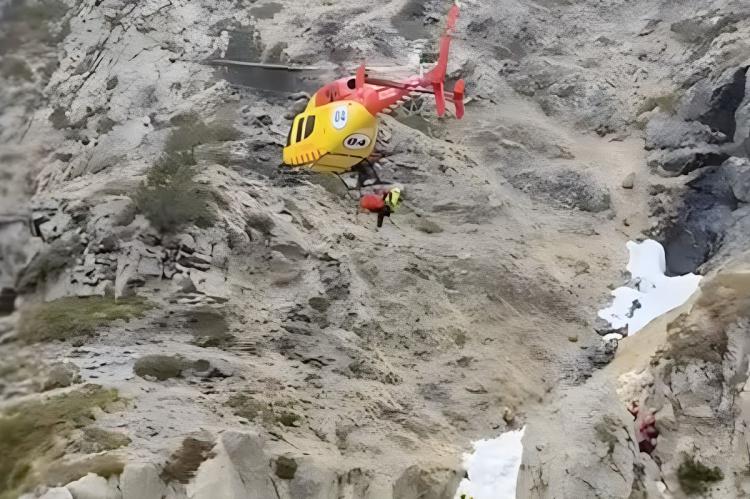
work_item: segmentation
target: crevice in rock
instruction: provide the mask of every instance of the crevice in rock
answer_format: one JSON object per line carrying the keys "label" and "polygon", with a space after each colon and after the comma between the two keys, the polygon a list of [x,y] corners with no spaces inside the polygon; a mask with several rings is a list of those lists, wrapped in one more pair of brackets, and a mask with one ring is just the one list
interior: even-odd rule
{"label": "crevice in rock", "polygon": [[720,247],[725,233],[731,224],[732,212],[738,208],[738,201],[732,190],[724,165],[708,169],[698,177],[687,184],[688,190],[682,197],[676,218],[667,229],[660,241],[665,249],[668,272],[672,275],[681,275],[696,271],[699,267],[708,262]]}
{"label": "crevice in rock", "polygon": [[728,83],[715,89],[711,97],[711,105],[709,109],[698,118],[698,121],[709,126],[713,129],[723,133],[730,139],[734,136],[737,126],[735,114],[745,97],[746,80],[748,67],[746,66],[737,69],[730,79]]}

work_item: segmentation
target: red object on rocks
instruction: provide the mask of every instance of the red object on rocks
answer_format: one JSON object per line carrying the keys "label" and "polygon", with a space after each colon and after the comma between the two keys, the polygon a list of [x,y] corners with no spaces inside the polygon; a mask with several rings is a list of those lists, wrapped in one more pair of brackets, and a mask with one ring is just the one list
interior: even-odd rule
{"label": "red object on rocks", "polygon": [[371,212],[380,212],[384,208],[385,204],[383,197],[381,195],[373,194],[368,194],[361,197],[360,201],[360,205],[362,208]]}
{"label": "red object on rocks", "polygon": [[655,448],[657,443],[658,430],[655,425],[656,419],[653,413],[649,411],[642,411],[637,403],[634,402],[628,411],[635,417],[635,427],[636,439],[638,443],[640,452],[651,454]]}

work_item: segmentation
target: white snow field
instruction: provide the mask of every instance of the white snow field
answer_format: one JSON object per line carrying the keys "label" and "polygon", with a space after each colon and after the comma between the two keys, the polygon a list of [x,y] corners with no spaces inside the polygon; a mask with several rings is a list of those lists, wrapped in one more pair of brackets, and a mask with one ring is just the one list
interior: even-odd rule
{"label": "white snow field", "polygon": [[628,335],[633,335],[654,319],[686,302],[698,288],[702,276],[691,273],[681,276],[671,277],[665,276],[666,264],[665,251],[661,244],[652,240],[646,240],[640,243],[631,241],[626,244],[630,257],[627,269],[632,276],[628,286],[619,287],[612,292],[614,299],[612,305],[599,311],[598,316],[608,321],[612,327],[617,329],[627,326]]}
{"label": "white snow field", "polygon": [[454,499],[514,499],[516,495],[516,484],[523,452],[522,439],[525,431],[525,427],[519,430],[507,432],[494,439],[480,440],[473,443],[474,452],[470,454],[464,454],[464,464],[469,476],[461,481]]}

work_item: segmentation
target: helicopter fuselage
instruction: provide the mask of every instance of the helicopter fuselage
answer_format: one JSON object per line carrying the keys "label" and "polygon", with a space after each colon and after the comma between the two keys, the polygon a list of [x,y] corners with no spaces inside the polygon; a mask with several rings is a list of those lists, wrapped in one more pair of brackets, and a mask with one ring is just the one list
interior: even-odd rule
{"label": "helicopter fuselage", "polygon": [[352,77],[337,80],[323,87],[312,96],[305,110],[294,118],[283,154],[284,163],[291,166],[301,166],[312,171],[324,173],[345,173],[369,157],[375,147],[378,129],[378,114],[396,106],[410,95],[419,82],[418,78],[407,80],[403,89],[366,84],[356,87],[356,78]]}

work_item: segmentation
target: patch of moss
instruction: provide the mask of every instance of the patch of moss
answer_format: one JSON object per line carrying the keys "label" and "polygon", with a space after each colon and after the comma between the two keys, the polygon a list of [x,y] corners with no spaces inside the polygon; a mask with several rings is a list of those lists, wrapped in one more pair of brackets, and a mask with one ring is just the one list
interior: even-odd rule
{"label": "patch of moss", "polygon": [[134,366],[134,370],[135,374],[141,377],[151,376],[161,381],[179,377],[184,369],[187,367],[185,360],[179,357],[162,355],[148,355],[137,360]]}
{"label": "patch of moss", "polygon": [[272,407],[269,403],[260,401],[244,394],[235,394],[227,401],[226,405],[232,408],[237,416],[253,421],[258,418],[265,423],[272,423],[275,419]]}
{"label": "patch of moss", "polygon": [[683,491],[689,495],[706,493],[708,484],[722,480],[725,476],[719,467],[710,468],[696,460],[691,456],[686,455],[677,472],[678,480]]}
{"label": "patch of moss", "polygon": [[249,396],[242,394],[235,394],[227,401],[226,405],[234,409],[235,415],[254,421],[259,419],[264,424],[269,425],[280,424],[284,426],[298,426],[302,419],[301,415],[294,411],[285,407],[291,404],[274,404],[257,400]]}
{"label": "patch of moss", "polygon": [[162,480],[167,483],[176,481],[182,483],[188,483],[203,462],[211,458],[215,455],[212,451],[213,443],[193,438],[186,438],[179,449],[173,453],[165,464],[161,476]]}
{"label": "patch of moss", "polygon": [[215,222],[217,217],[214,204],[215,196],[210,188],[200,184],[193,179],[197,175],[196,162],[191,152],[170,152],[161,157],[149,171],[146,179],[139,187],[134,196],[135,204],[157,230],[163,233],[173,233],[190,224],[194,224],[200,227],[211,227]]}
{"label": "patch of moss", "polygon": [[137,297],[125,298],[117,300],[107,297],[68,297],[49,302],[33,305],[22,310],[18,328],[19,338],[27,343],[85,337],[93,335],[97,329],[119,319],[126,320],[143,316],[147,310],[152,309],[152,304],[143,298]]}
{"label": "patch of moss", "polygon": [[92,409],[97,407],[104,409],[119,399],[116,390],[106,390],[97,385],[86,385],[77,390],[45,399],[20,403],[5,410],[0,415],[0,498],[4,499],[14,497],[38,483],[39,479],[34,469],[35,463],[42,461],[51,461],[59,457],[60,450],[55,443],[65,438],[75,429],[84,427],[93,421]]}
{"label": "patch of moss", "polygon": [[183,372],[187,370],[192,370],[198,372],[206,372],[211,369],[211,365],[209,361],[202,359],[191,361],[179,356],[153,355],[148,355],[137,360],[134,366],[134,372],[141,377],[151,376],[161,381],[182,376]]}
{"label": "patch of moss", "polygon": [[73,445],[77,451],[87,454],[96,453],[117,449],[129,445],[131,441],[129,437],[121,433],[106,430],[92,426],[83,429],[81,439]]}

